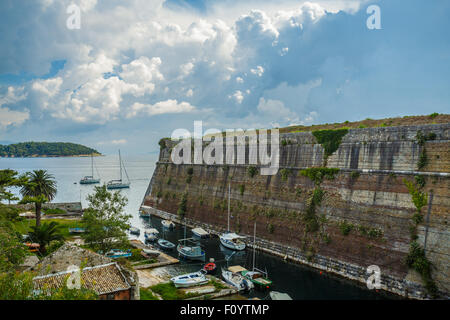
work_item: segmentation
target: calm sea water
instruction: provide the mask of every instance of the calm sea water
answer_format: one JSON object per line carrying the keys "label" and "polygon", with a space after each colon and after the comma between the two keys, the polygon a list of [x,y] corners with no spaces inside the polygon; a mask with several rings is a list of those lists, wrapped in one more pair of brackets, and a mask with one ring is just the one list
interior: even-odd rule
{"label": "calm sea water", "polygon": [[[326,274],[305,266],[284,262],[282,259],[258,252],[256,256],[256,266],[261,269],[267,269],[269,276],[274,283],[273,290],[287,293],[294,299],[397,299],[398,297],[387,293],[368,290],[365,286],[331,275]],[[79,185],[79,181],[83,176],[91,174],[91,158],[0,158],[0,169],[11,168],[21,173],[39,169],[44,169],[53,174],[57,181],[58,193],[53,202],[76,202],[81,201],[84,209],[87,205],[86,196],[93,191],[94,185]],[[184,228],[178,224],[174,231],[163,232],[160,218],[152,217],[151,219],[139,217],[139,208],[153,173],[158,155],[122,156],[131,184],[130,189],[124,189],[120,191],[129,201],[125,209],[127,213],[132,215],[132,225],[141,229],[141,233],[139,237],[130,236],[130,238],[138,238],[144,242],[143,229],[148,226],[156,227],[160,232],[160,236],[175,243],[184,237]],[[252,265],[252,249],[237,253],[230,257],[232,251],[222,247],[217,238],[201,240],[202,245],[206,252],[207,260],[214,258],[219,268],[227,265],[226,257],[229,265],[241,265],[251,269]],[[100,178],[102,183],[119,178],[119,172],[118,155],[109,155],[94,158],[95,167],[94,175]],[[169,268],[170,272],[176,275],[186,272],[198,271],[203,265],[197,262],[183,262]],[[248,297],[258,297],[263,299],[268,297],[268,292],[253,291],[244,295]],[[187,228],[187,238],[192,236],[191,230]],[[176,252],[172,252],[171,255],[176,256]]]}

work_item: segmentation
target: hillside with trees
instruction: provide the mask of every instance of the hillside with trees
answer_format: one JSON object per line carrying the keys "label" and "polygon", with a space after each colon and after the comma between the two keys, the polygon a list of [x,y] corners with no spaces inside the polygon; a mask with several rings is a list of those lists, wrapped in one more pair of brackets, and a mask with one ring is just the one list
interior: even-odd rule
{"label": "hillside with trees", "polygon": [[92,154],[97,155],[101,154],[96,150],[79,144],[58,142],[26,142],[7,145],[0,145],[0,157],[60,157],[75,156],[90,155]]}

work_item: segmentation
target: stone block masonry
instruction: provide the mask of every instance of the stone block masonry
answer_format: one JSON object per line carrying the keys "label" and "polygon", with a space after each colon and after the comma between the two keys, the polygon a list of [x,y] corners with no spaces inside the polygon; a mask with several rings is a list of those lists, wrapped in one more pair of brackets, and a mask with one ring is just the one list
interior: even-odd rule
{"label": "stone block masonry", "polygon": [[[426,256],[433,265],[432,276],[442,297],[448,297],[450,285],[450,232],[448,224],[450,208],[449,190],[450,186],[449,123],[429,125],[352,129],[343,137],[338,149],[324,161],[324,148],[316,140],[311,132],[286,133],[279,137],[287,142],[280,145],[280,170],[276,176],[249,176],[247,165],[176,165],[170,162],[170,142],[161,150],[160,157],[142,204],[157,212],[176,215],[183,194],[187,199],[186,217],[191,224],[219,232],[225,229],[227,224],[227,185],[231,183],[231,227],[235,231],[249,236],[253,235],[253,222],[257,222],[259,241],[257,246],[265,251],[364,283],[367,279],[366,270],[369,265],[379,265],[382,275],[382,289],[413,298],[428,298],[420,277],[404,263],[411,244],[412,217],[416,210],[404,181],[415,182],[418,176],[424,184],[423,191],[434,195],[427,220],[427,205],[422,211],[423,219],[417,226],[418,243],[423,247],[427,234]],[[311,179],[299,173],[301,169],[323,166],[340,169],[333,179],[324,178],[319,188],[324,192],[322,201],[315,207],[314,214],[319,227],[314,231],[309,230],[306,221],[311,208],[311,201],[316,185]],[[425,135],[432,137],[421,144],[416,138],[419,131]],[[427,158],[426,165],[418,169],[418,163],[425,150]]]}

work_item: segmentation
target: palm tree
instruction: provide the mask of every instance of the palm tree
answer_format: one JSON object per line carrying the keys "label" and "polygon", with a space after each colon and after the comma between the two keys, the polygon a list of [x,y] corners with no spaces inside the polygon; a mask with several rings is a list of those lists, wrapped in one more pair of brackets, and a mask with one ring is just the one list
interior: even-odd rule
{"label": "palm tree", "polygon": [[33,172],[29,172],[25,175],[28,177],[28,182],[22,187],[20,192],[24,197],[26,201],[35,203],[36,219],[36,226],[39,227],[41,218],[41,211],[42,203],[53,200],[57,193],[56,182],[53,175],[49,174],[46,170],[34,170]]}
{"label": "palm tree", "polygon": [[57,240],[63,240],[64,236],[60,233],[59,228],[60,227],[58,223],[54,221],[49,222],[51,223],[44,223],[40,226],[31,226],[32,231],[28,234],[32,242],[39,243],[40,247],[39,250],[41,254],[45,254],[46,250],[46,246],[52,241]]}

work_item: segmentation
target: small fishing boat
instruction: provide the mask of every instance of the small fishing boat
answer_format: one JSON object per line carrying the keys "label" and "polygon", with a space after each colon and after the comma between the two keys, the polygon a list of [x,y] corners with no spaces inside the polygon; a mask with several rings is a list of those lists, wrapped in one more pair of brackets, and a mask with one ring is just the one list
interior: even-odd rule
{"label": "small fishing boat", "polygon": [[[120,175],[120,179],[116,180],[112,180],[107,183],[107,188],[108,190],[115,189],[120,189],[129,188],[130,186],[129,178],[124,165],[121,159],[120,149],[119,151],[119,155]],[[122,165],[127,177],[128,182],[123,182],[122,175]]]}
{"label": "small fishing boat", "polygon": [[215,264],[213,259],[211,259],[209,260],[211,261],[203,266],[203,270],[208,274],[212,274],[216,272],[217,268],[216,264]]}
{"label": "small fishing boat", "polygon": [[222,268],[222,276],[225,281],[230,284],[234,287],[239,291],[244,291],[249,290],[253,288],[253,284],[249,281],[246,280],[241,274],[233,272],[229,270]]}
{"label": "small fishing boat", "polygon": [[173,229],[175,227],[175,223],[169,220],[162,220],[161,223],[164,228],[169,229]]}
{"label": "small fishing boat", "polygon": [[79,234],[84,233],[87,231],[83,228],[76,227],[74,228],[69,228],[69,233],[72,234]]}
{"label": "small fishing boat", "polygon": [[149,257],[152,258],[158,257],[160,254],[160,252],[156,250],[148,248],[144,249],[143,248],[142,252]]}
{"label": "small fishing boat", "polygon": [[162,248],[167,250],[171,250],[175,248],[176,246],[176,245],[169,241],[164,239],[158,239],[158,245]]}
{"label": "small fishing boat", "polygon": [[129,232],[131,234],[136,235],[140,235],[140,229],[135,227],[130,227]]}
{"label": "small fishing boat", "polygon": [[270,293],[269,294],[272,300],[293,300],[288,294],[275,291],[270,291]]}
{"label": "small fishing boat", "polygon": [[184,288],[188,287],[201,285],[205,284],[209,282],[208,278],[206,278],[205,274],[202,270],[197,272],[186,274],[185,274],[171,278],[170,280],[174,283],[175,287],[180,288]]}
{"label": "small fishing boat", "polygon": [[105,254],[105,256],[114,259],[121,258],[125,258],[133,256],[132,255],[131,250],[124,251],[119,249],[111,249],[110,251]]}
{"label": "small fishing boat", "polygon": [[195,235],[197,237],[201,238],[205,238],[209,237],[209,233],[202,228],[195,228],[191,230],[194,236]]}
{"label": "small fishing boat", "polygon": [[200,245],[194,240],[191,238],[189,239],[182,239],[178,240],[179,242],[177,249],[178,252],[180,257],[190,260],[197,260],[204,261],[205,259],[205,251],[201,249]]}
{"label": "small fishing boat", "polygon": [[151,228],[150,229],[146,229],[144,232],[144,236],[146,241],[156,241],[158,239],[157,234],[158,236],[159,232],[157,229]]}
{"label": "small fishing boat", "polygon": [[150,213],[147,213],[143,211],[140,211],[139,214],[140,217],[143,218],[148,218],[150,217]]}
{"label": "small fishing boat", "polygon": [[[90,176],[86,176],[80,180],[80,184],[95,184],[100,183],[100,179],[98,179],[94,178],[94,169],[93,154],[91,154],[91,174]],[[77,182],[73,183],[76,184],[76,183]]]}

